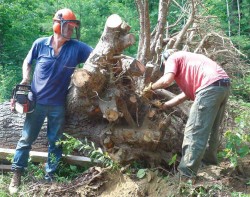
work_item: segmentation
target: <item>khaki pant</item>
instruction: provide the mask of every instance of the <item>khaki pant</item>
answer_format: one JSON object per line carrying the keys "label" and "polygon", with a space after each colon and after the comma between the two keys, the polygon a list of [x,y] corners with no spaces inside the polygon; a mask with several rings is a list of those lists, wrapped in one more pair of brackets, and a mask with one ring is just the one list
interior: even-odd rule
{"label": "khaki pant", "polygon": [[191,109],[187,123],[185,128],[183,144],[182,145],[182,158],[178,168],[181,174],[190,177],[196,176],[202,160],[203,162],[210,164],[217,164],[217,151],[219,144],[219,127],[224,115],[225,108],[229,95],[230,91],[230,87],[218,86],[209,86],[204,89],[200,90],[196,95],[196,97]]}

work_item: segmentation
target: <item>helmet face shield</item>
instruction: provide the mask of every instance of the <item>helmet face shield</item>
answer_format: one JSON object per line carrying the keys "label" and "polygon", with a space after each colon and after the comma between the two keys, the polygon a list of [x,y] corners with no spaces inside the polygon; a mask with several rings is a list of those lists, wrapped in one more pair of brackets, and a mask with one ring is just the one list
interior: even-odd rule
{"label": "helmet face shield", "polygon": [[80,21],[76,20],[60,20],[61,26],[61,34],[64,38],[69,39],[75,39],[79,40],[80,38]]}
{"label": "helmet face shield", "polygon": [[78,39],[79,41],[80,35],[80,21],[75,19],[77,18],[76,17],[73,11],[67,8],[63,8],[65,9],[58,10],[55,15],[53,19],[54,23],[53,26],[53,30],[56,34],[60,34],[63,37],[67,39]]}

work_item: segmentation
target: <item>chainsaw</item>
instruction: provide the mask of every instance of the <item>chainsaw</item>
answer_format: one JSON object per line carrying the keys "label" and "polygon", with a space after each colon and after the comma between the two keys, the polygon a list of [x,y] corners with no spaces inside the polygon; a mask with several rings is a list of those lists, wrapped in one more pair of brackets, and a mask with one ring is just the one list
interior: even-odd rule
{"label": "chainsaw", "polygon": [[32,97],[31,85],[17,85],[15,86],[17,87],[13,88],[11,102],[11,111],[13,112],[17,112],[21,114],[27,113],[31,113],[34,111],[35,103],[33,98]]}

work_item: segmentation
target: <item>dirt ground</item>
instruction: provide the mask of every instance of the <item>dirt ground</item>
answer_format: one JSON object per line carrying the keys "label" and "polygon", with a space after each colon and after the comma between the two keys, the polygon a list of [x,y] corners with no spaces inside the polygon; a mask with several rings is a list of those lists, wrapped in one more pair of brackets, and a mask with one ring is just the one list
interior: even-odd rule
{"label": "dirt ground", "polygon": [[[182,196],[232,196],[232,193],[238,192],[236,196],[240,196],[240,192],[246,196],[250,196],[250,155],[242,161],[237,169],[233,169],[228,162],[223,162],[216,166],[207,166],[200,169],[197,180],[194,184],[189,181],[180,183],[178,179],[172,174],[167,175],[167,173],[161,174],[160,169],[150,170],[152,171],[147,170],[146,176],[140,179],[133,174],[127,174],[119,171],[113,172],[111,170],[98,167],[92,167],[85,173],[78,177],[70,183],[64,184],[57,183],[49,184],[35,182],[29,186],[30,188],[28,192],[30,196],[50,196],[57,197],[55,196],[66,197],[70,196],[89,197],[95,196],[106,197],[159,197]],[[20,193],[20,196],[25,196],[25,194]]]}

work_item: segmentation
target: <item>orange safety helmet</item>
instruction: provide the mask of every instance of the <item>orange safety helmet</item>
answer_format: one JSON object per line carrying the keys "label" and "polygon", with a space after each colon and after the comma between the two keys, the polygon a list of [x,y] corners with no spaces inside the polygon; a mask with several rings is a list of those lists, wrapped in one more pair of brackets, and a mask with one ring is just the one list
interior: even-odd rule
{"label": "orange safety helmet", "polygon": [[[66,24],[70,24],[70,25],[75,27],[76,28],[76,32],[79,34],[79,33],[80,21],[75,19],[77,18],[76,17],[74,13],[70,9],[66,8],[65,8],[57,11],[53,18],[54,23],[53,26],[53,31],[58,34],[62,34],[64,25]],[[79,40],[79,35],[77,36]],[[63,34],[62,36],[64,36]]]}

